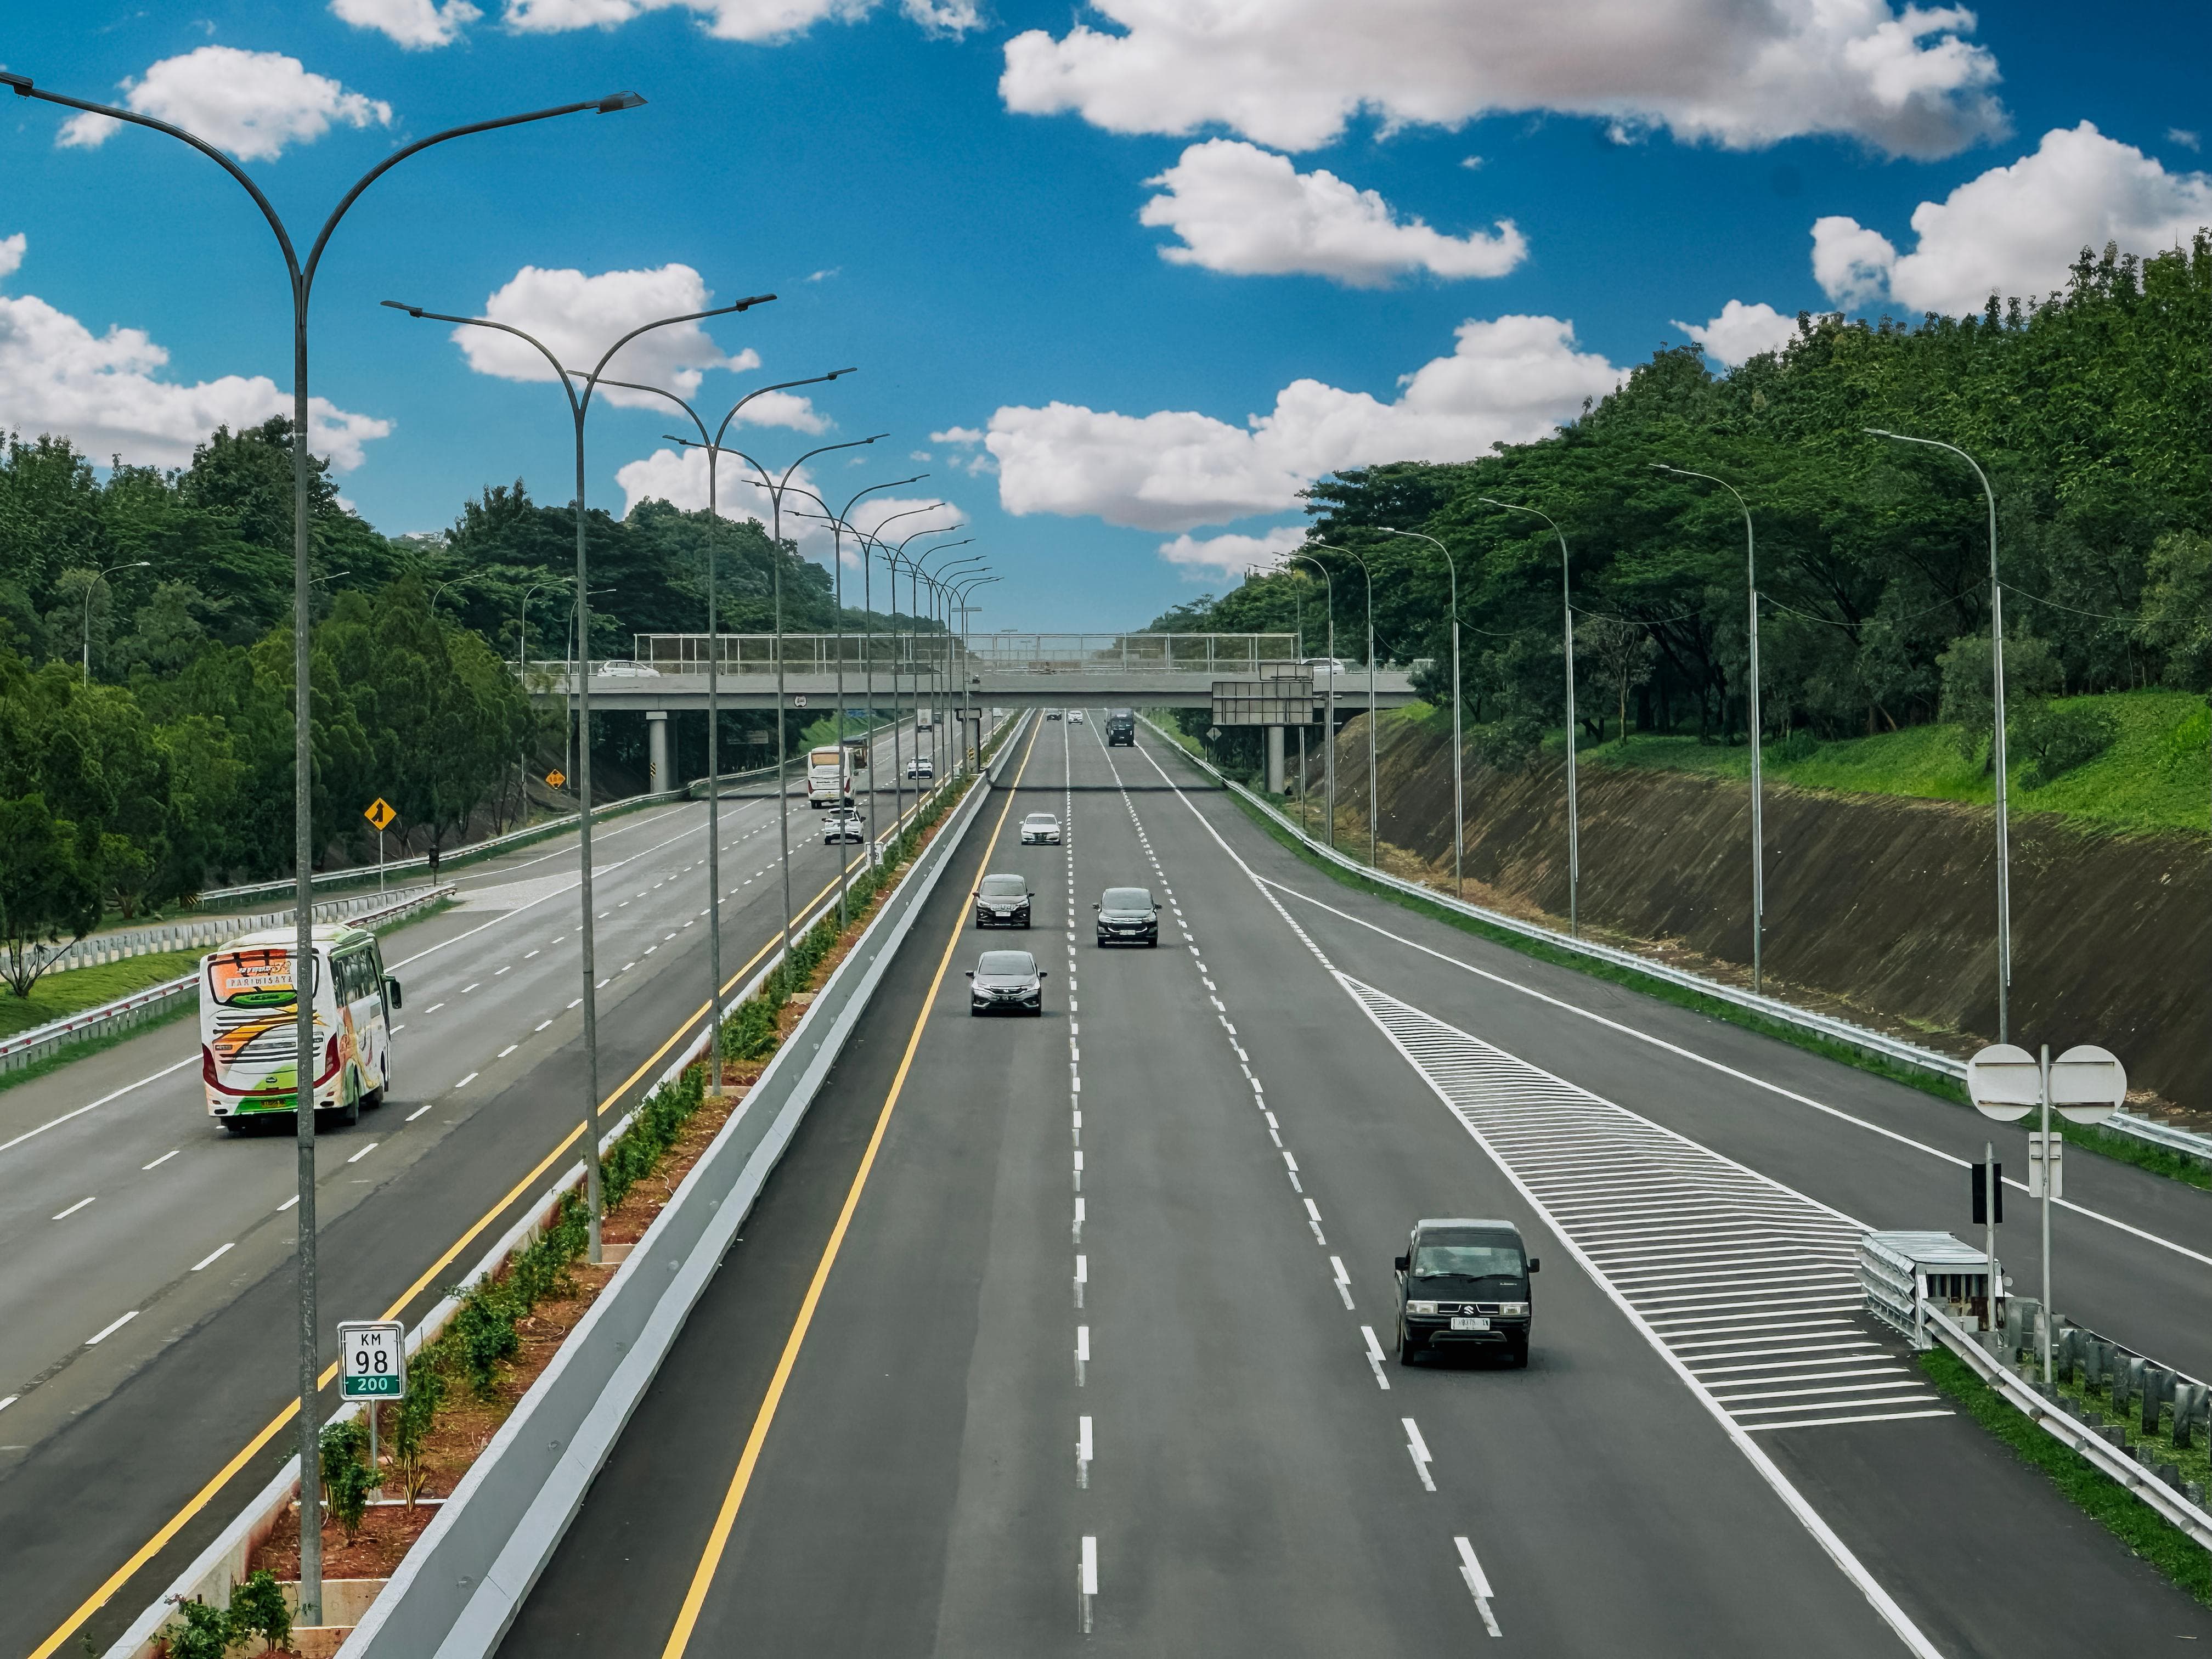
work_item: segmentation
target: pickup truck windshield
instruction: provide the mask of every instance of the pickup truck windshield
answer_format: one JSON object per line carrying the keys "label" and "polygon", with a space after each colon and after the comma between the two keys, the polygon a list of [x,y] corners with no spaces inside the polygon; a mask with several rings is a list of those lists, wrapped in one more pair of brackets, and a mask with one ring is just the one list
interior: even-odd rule
{"label": "pickup truck windshield", "polygon": [[1413,1275],[1420,1279],[1447,1278],[1476,1279],[1495,1278],[1519,1279],[1525,1276],[1524,1258],[1517,1245],[1504,1243],[1423,1243],[1413,1255]]}

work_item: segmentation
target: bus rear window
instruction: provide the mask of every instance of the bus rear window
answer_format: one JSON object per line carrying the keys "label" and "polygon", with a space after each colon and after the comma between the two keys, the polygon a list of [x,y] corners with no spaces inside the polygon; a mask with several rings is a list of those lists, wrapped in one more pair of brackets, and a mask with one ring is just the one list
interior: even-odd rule
{"label": "bus rear window", "polygon": [[240,1008],[261,1008],[292,1006],[295,1002],[291,955],[287,950],[267,948],[230,952],[210,957],[206,969],[208,991],[216,1004]]}

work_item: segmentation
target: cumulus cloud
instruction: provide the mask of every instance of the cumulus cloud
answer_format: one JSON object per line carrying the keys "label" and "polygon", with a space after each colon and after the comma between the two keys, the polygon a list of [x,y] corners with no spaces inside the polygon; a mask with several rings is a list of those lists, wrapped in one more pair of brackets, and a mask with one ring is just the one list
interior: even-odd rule
{"label": "cumulus cloud", "polygon": [[1038,114],[1072,112],[1115,132],[1182,134],[1217,124],[1274,149],[1300,150],[1333,143],[1357,113],[1371,111],[1387,125],[1454,127],[1493,112],[1547,111],[1595,117],[1623,134],[1662,126],[1680,138],[1745,149],[1807,134],[1849,135],[1891,155],[1945,155],[2005,131],[1994,57],[1968,39],[1975,16],[1961,6],[1894,6],[1890,0],[1597,0],[1571,7],[1505,0],[1095,0],[1118,33],[1078,23],[1063,37],[1029,29],[1007,42],[1000,91],[1010,110]]}
{"label": "cumulus cloud", "polygon": [[856,20],[871,9],[872,0],[508,0],[502,18],[509,28],[526,33],[562,33],[591,27],[612,28],[648,12],[680,9],[698,15],[706,32],[715,38],[750,42],[779,41],[803,33],[818,21]]}
{"label": "cumulus cloud", "polygon": [[[169,355],[142,330],[112,326],[101,336],[35,295],[0,296],[0,409],[15,430],[67,436],[84,453],[102,459],[115,454],[131,463],[171,468],[189,464],[194,448],[221,424],[238,430],[291,411],[291,393],[264,376],[227,376],[187,385],[160,378]],[[342,473],[362,465],[364,443],[389,434],[387,421],[348,412],[318,397],[310,401],[310,445]],[[21,233],[0,241],[0,271],[20,264],[27,243]]]}
{"label": "cumulus cloud", "polygon": [[[279,53],[210,46],[154,64],[139,80],[122,82],[125,107],[184,128],[244,160],[274,160],[289,143],[313,143],[337,121],[358,128],[392,124],[391,105],[350,91],[334,80],[308,72],[298,59]],[[122,124],[87,112],[64,123],[56,142],[63,147],[95,148],[106,142]]]}
{"label": "cumulus cloud", "polygon": [[467,0],[447,0],[442,6],[431,0],[330,0],[329,10],[342,21],[356,27],[378,31],[401,46],[412,50],[431,49],[452,44],[466,25],[477,20],[483,13]]}
{"label": "cumulus cloud", "polygon": [[1510,221],[1500,222],[1493,231],[1455,238],[1437,231],[1418,218],[1402,222],[1379,192],[1360,190],[1325,169],[1300,174],[1288,158],[1236,140],[1214,139],[1188,148],[1175,166],[1146,183],[1164,191],[1146,203],[1139,216],[1142,224],[1171,229],[1182,244],[1159,249],[1164,259],[1234,275],[1313,274],[1356,287],[1382,287],[1402,273],[1420,270],[1443,277],[1497,276],[1510,271],[1527,256],[1527,242]]}
{"label": "cumulus cloud", "polygon": [[[611,271],[588,276],[579,270],[526,267],[488,298],[482,315],[533,334],[571,370],[588,372],[608,348],[632,329],[658,318],[702,311],[712,306],[712,296],[699,273],[688,265],[674,264],[653,269]],[[697,391],[706,368],[745,370],[758,367],[758,356],[749,349],[726,357],[699,323],[692,322],[653,330],[630,343],[606,368],[608,377],[667,389],[688,398]],[[556,375],[544,356],[526,342],[497,331],[459,325],[451,336],[477,373],[514,380],[549,381]],[[820,429],[805,399],[773,392],[754,401],[745,413],[758,422]],[[664,398],[610,387],[599,394],[623,405],[670,407]]]}
{"label": "cumulus cloud", "polygon": [[1917,244],[1903,254],[1886,238],[1847,216],[1825,216],[1814,226],[1814,276],[1837,304],[1856,308],[1887,297],[1907,309],[1958,314],[1979,310],[1991,294],[2037,295],[2063,288],[2080,250],[2116,241],[2124,251],[2150,254],[2186,241],[2198,228],[2212,224],[2212,174],[2170,172],[2136,147],[2111,139],[2086,120],[2075,127],[2049,131],[2032,155],[1978,175],[1940,202],[1922,202],[1911,217]]}
{"label": "cumulus cloud", "polygon": [[27,234],[17,233],[4,238],[0,238],[0,277],[9,276],[21,267],[27,248]]}
{"label": "cumulus cloud", "polygon": [[971,446],[982,442],[987,434],[983,430],[954,426],[941,431],[932,432],[929,435],[931,442],[963,446]]}
{"label": "cumulus cloud", "polygon": [[1732,299],[1726,302],[1720,314],[1701,326],[1676,319],[1673,325],[1684,331],[1713,359],[1732,368],[1759,354],[1780,350],[1797,332],[1796,318],[1785,316],[1764,302],[1749,304]]}
{"label": "cumulus cloud", "polygon": [[981,27],[984,21],[981,8],[974,0],[901,0],[901,10],[906,16],[932,35],[957,39]]}
{"label": "cumulus cloud", "polygon": [[1229,533],[1200,539],[1186,533],[1160,545],[1158,554],[1165,562],[1183,568],[1190,578],[1240,575],[1249,565],[1273,566],[1304,543],[1306,532],[1302,524],[1273,528],[1257,535]]}
{"label": "cumulus cloud", "polygon": [[1042,408],[1001,407],[991,418],[988,446],[1000,465],[1000,504],[1010,512],[1097,516],[1116,525],[1170,532],[1295,508],[1298,491],[1317,476],[1343,468],[1395,459],[1455,460],[1485,454],[1493,442],[1532,441],[1618,383],[1621,373],[1601,356],[1576,350],[1571,323],[1541,315],[1463,322],[1452,355],[1432,360],[1401,380],[1401,394],[1390,403],[1304,378],[1281,390],[1270,413],[1249,416],[1243,428],[1194,411],[1162,411],[1135,416],[1055,402]]}

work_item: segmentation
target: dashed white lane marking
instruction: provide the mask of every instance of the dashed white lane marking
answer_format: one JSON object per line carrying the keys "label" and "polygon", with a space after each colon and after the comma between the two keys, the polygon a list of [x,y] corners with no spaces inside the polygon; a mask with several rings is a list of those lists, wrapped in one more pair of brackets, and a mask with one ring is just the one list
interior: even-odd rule
{"label": "dashed white lane marking", "polygon": [[372,1141],[345,1160],[348,1164],[357,1163],[374,1151],[380,1143]]}
{"label": "dashed white lane marking", "polygon": [[299,1202],[299,1198],[296,1194],[279,1205],[276,1213],[282,1213],[294,1208]]}
{"label": "dashed white lane marking", "polygon": [[9,1395],[0,1399],[0,1410],[3,1410],[15,1403],[21,1397],[19,1395]]}
{"label": "dashed white lane marking", "polygon": [[58,1221],[76,1213],[95,1201],[95,1196],[88,1196],[52,1217],[51,1220]]}
{"label": "dashed white lane marking", "polygon": [[1460,1571],[1475,1601],[1486,1629],[1492,1638],[1501,1638],[1502,1634],[1490,1605],[1493,1594],[1469,1540],[1465,1536],[1455,1536],[1453,1540],[1460,1559]]}
{"label": "dashed white lane marking", "polygon": [[1080,1489],[1088,1487],[1091,1464],[1093,1460],[1092,1419],[1089,1415],[1079,1416],[1077,1444],[1077,1486]]}
{"label": "dashed white lane marking", "polygon": [[495,1058],[504,1058],[516,1051],[520,1043],[509,1045],[501,1050]]}
{"label": "dashed white lane marking", "polygon": [[466,994],[479,988],[481,982],[477,981],[463,988],[461,994]]}
{"label": "dashed white lane marking", "polygon": [[1379,1389],[1388,1391],[1390,1386],[1384,1367],[1384,1355],[1372,1327],[1364,1325],[1359,1328],[1365,1346],[1367,1358]]}
{"label": "dashed white lane marking", "polygon": [[537,1025],[533,1030],[533,1034],[541,1032],[549,1027],[552,1022],[550,1018]]}
{"label": "dashed white lane marking", "polygon": [[530,959],[541,953],[539,949],[534,949],[525,953],[525,960]]}
{"label": "dashed white lane marking", "polygon": [[1079,1196],[1074,1201],[1074,1209],[1073,1226],[1073,1243],[1080,1244],[1083,1227],[1085,1217],[1085,1200]]}
{"label": "dashed white lane marking", "polygon": [[1093,1624],[1093,1602],[1098,1593],[1097,1552],[1096,1536],[1085,1535],[1080,1540],[1079,1571],[1079,1590],[1081,1630],[1086,1635],[1091,1633]]}
{"label": "dashed white lane marking", "polygon": [[408,1115],[403,1121],[410,1123],[434,1109],[431,1103],[426,1103]]}
{"label": "dashed white lane marking", "polygon": [[87,1340],[85,1346],[97,1346],[138,1316],[138,1310],[132,1310],[122,1316]]}
{"label": "dashed white lane marking", "polygon": [[142,1171],[148,1171],[158,1167],[170,1159],[179,1155],[180,1149],[173,1149],[142,1167]]}
{"label": "dashed white lane marking", "polygon": [[234,1248],[234,1241],[225,1243],[193,1266],[189,1271],[196,1273],[204,1269]]}
{"label": "dashed white lane marking", "polygon": [[1330,1261],[1334,1271],[1335,1285],[1347,1310],[1353,1310],[1354,1304],[1351,1291],[1349,1277],[1340,1256],[1331,1255]]}
{"label": "dashed white lane marking", "polygon": [[1085,1286],[1087,1283],[1087,1255],[1079,1254],[1075,1258],[1075,1262],[1073,1283],[1073,1288],[1074,1306],[1079,1310],[1085,1306]]}
{"label": "dashed white lane marking", "polygon": [[[1893,1417],[1905,1405],[1929,1418],[1952,1414],[1916,1371],[1856,1329],[1809,1338],[1783,1326],[1747,1332],[1727,1348],[1677,1346],[1721,1321],[1741,1322],[1755,1312],[1844,1316],[1863,1304],[1855,1261],[1862,1226],[1849,1217],[1341,974],[1345,988],[1412,1066],[1706,1400],[1749,1431],[1826,1424],[1853,1410]],[[1840,1363],[1864,1366],[1863,1376],[1889,1381],[1887,1391],[1833,1396],[1790,1407],[1747,1405],[1717,1392],[1730,1378],[1778,1384],[1802,1382]],[[1628,1204],[1588,1191],[1592,1180],[1630,1181],[1668,1194],[1664,1202]],[[1764,1265],[1747,1267],[1743,1254],[1755,1248]]]}
{"label": "dashed white lane marking", "polygon": [[1085,1381],[1085,1369],[1090,1358],[1089,1326],[1079,1325],[1076,1331],[1075,1361],[1077,1387],[1084,1387]]}
{"label": "dashed white lane marking", "polygon": [[511,970],[512,964],[506,964],[495,970],[495,977]]}
{"label": "dashed white lane marking", "polygon": [[471,1072],[459,1081],[453,1087],[457,1090],[465,1087],[481,1073]]}
{"label": "dashed white lane marking", "polygon": [[442,1001],[424,1011],[426,1014],[434,1013],[447,1005]]}
{"label": "dashed white lane marking", "polygon": [[1401,1419],[1407,1436],[1407,1449],[1412,1459],[1419,1479],[1425,1490],[1433,1492],[1437,1491],[1430,1467],[1433,1460],[1413,1418],[1407,1417]]}
{"label": "dashed white lane marking", "polygon": [[571,1010],[581,1005],[582,998],[573,999],[567,1004],[567,1008]]}

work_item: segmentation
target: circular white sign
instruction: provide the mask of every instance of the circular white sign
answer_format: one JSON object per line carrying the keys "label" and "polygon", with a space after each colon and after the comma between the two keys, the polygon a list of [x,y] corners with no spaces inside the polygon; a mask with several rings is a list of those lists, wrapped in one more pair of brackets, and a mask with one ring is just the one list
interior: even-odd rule
{"label": "circular white sign", "polygon": [[2092,1045],[2081,1045],[2069,1048],[2057,1057],[2051,1066],[2051,1099],[2054,1109],[2069,1121],[2091,1125],[2108,1119],[2126,1100],[2127,1085],[2124,1066],[2108,1050]]}
{"label": "circular white sign", "polygon": [[1985,1047],[1969,1060],[1966,1067],[1967,1092],[1976,1107],[1985,1115],[2001,1121],[2013,1121],[2025,1116],[2040,1104],[2040,1066],[2036,1057],[2017,1045],[2000,1044]]}

